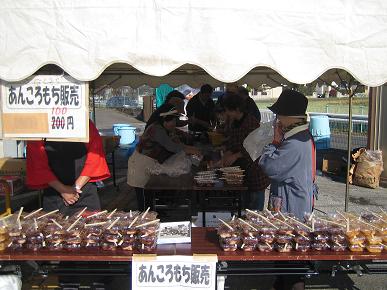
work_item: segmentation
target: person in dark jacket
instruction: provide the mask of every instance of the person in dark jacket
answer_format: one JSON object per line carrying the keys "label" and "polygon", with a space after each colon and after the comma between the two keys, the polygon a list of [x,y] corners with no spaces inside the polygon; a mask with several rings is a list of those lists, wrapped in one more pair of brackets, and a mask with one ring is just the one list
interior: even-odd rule
{"label": "person in dark jacket", "polygon": [[258,107],[254,100],[249,96],[249,92],[248,91],[245,87],[241,86],[237,88],[238,92],[238,93],[241,97],[246,103],[246,108],[249,113],[253,116],[257,118],[258,122],[262,121],[261,120],[261,115]]}
{"label": "person in dark jacket", "polygon": [[188,127],[190,131],[201,132],[208,131],[212,124],[215,120],[215,105],[211,97],[213,89],[210,85],[206,84],[201,87],[200,92],[193,97],[188,103],[186,107],[187,115],[189,119]]}
{"label": "person in dark jacket", "polygon": [[258,164],[258,160],[254,162],[243,146],[243,142],[249,134],[260,126],[258,120],[247,111],[246,104],[239,95],[232,93],[226,93],[224,97],[223,103],[227,117],[230,121],[230,128],[228,131],[228,139],[226,143],[226,150],[224,154],[223,161],[223,166],[234,166],[238,165],[245,170],[246,181],[248,188],[248,193],[244,200],[246,208],[258,210],[263,210],[264,207],[265,191],[270,182]]}
{"label": "person in dark jacket", "polygon": [[145,206],[144,188],[150,177],[149,168],[151,168],[157,164],[161,164],[170,157],[175,154],[183,151],[187,154],[196,155],[201,155],[200,150],[194,147],[183,144],[176,132],[176,119],[178,118],[179,114],[176,108],[171,105],[167,104],[160,107],[161,109],[158,114],[156,123],[155,121],[146,129],[141,137],[134,153],[128,160],[128,173],[127,184],[135,188],[139,210],[144,210]]}
{"label": "person in dark jacket", "polygon": [[[165,107],[167,107],[171,105],[175,107],[180,114],[184,114],[184,102],[185,96],[180,92],[176,90],[173,90],[166,96],[165,103],[158,108],[152,113],[150,117],[146,123],[146,125],[145,130],[150,125],[158,120],[158,117],[161,111],[163,111]],[[187,123],[186,121],[180,121],[178,118],[176,121],[176,126],[178,127],[182,127],[188,124]]]}

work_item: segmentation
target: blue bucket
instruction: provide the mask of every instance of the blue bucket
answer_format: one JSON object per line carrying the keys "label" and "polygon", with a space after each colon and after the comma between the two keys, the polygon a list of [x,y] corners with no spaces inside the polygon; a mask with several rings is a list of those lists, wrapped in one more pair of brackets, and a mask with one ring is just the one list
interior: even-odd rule
{"label": "blue bucket", "polygon": [[129,124],[114,124],[113,126],[113,130],[115,135],[119,135],[121,137],[120,140],[120,145],[128,145],[134,142],[136,135],[135,137],[136,128],[132,126]]}
{"label": "blue bucket", "polygon": [[112,128],[115,135],[119,135],[118,133],[118,129],[121,127],[134,127],[130,124],[113,124],[113,127]]}
{"label": "blue bucket", "polygon": [[312,135],[314,139],[316,145],[316,149],[326,149],[330,148],[330,136],[331,134],[329,124],[329,117],[327,116],[312,116],[310,119],[310,123],[309,128]]}
{"label": "blue bucket", "polygon": [[139,141],[139,139],[137,135],[133,143],[130,144],[127,150],[126,157],[127,160],[134,152]]}

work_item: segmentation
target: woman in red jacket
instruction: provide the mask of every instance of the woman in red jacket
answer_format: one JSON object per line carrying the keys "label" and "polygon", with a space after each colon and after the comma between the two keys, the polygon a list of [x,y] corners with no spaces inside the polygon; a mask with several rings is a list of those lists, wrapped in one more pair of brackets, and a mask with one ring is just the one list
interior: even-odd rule
{"label": "woman in red jacket", "polygon": [[90,210],[99,210],[101,206],[97,192],[97,188],[94,182],[108,178],[110,174],[106,161],[101,138],[94,124],[90,120],[89,125],[89,143],[71,142],[57,142],[41,140],[39,141],[29,141],[27,144],[27,186],[36,189],[44,189],[43,202],[43,210],[48,211],[59,209],[62,214],[70,216],[86,206]]}

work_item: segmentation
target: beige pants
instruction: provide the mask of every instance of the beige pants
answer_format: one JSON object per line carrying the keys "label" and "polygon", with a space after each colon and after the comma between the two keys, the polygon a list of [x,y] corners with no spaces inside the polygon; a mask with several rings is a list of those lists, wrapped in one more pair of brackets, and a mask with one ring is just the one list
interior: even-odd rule
{"label": "beige pants", "polygon": [[159,163],[154,159],[140,153],[136,150],[133,154],[128,161],[128,165],[127,184],[134,187],[144,188],[150,177],[149,169]]}

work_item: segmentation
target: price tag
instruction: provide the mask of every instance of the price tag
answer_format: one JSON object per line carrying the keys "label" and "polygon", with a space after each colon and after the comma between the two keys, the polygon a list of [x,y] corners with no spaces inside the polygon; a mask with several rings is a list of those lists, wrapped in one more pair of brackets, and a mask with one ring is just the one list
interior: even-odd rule
{"label": "price tag", "polygon": [[167,287],[170,289],[215,289],[216,285],[216,269],[217,255],[179,256],[166,256],[144,255],[133,255],[132,274],[132,289],[155,289],[159,287]]}
{"label": "price tag", "polygon": [[19,82],[3,82],[1,86],[2,121],[3,137],[14,139],[39,139],[43,138],[66,141],[88,141],[88,85],[84,82],[80,82],[69,76],[59,75],[38,75]]}

